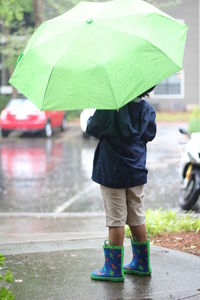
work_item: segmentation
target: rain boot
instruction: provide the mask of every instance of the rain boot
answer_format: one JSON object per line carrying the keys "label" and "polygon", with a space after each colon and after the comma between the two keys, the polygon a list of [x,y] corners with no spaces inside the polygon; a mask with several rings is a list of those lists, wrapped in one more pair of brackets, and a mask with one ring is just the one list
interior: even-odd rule
{"label": "rain boot", "polygon": [[124,251],[124,247],[122,246],[115,246],[111,244],[109,244],[109,241],[105,241],[103,246],[105,258],[105,263],[102,269],[96,270],[91,273],[91,279],[98,280],[113,281],[117,282],[118,281],[123,281],[124,279],[123,263]]}
{"label": "rain boot", "polygon": [[149,276],[151,275],[150,256],[150,245],[149,238],[144,242],[137,242],[135,237],[134,240],[131,236],[131,241],[133,257],[131,262],[130,263],[123,266],[124,272],[125,273],[133,274],[138,275],[145,276]]}

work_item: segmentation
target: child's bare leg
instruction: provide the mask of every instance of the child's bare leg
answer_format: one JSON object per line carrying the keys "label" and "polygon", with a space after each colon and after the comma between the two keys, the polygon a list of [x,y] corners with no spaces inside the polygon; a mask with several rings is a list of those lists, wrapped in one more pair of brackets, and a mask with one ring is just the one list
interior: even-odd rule
{"label": "child's bare leg", "polygon": [[130,226],[130,231],[131,229],[132,236],[135,236],[138,242],[145,242],[147,239],[146,229],[145,224],[144,225],[134,226]]}
{"label": "child's bare leg", "polygon": [[120,226],[122,227],[109,227],[109,240],[111,240],[114,245],[117,246],[123,246],[124,236],[124,226]]}

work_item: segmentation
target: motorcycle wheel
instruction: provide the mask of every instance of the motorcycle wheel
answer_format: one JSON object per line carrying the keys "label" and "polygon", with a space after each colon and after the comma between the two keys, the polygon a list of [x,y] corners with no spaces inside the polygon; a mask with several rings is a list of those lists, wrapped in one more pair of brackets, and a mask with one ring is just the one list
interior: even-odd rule
{"label": "motorcycle wheel", "polygon": [[192,173],[189,180],[187,185],[186,188],[182,188],[180,192],[179,200],[179,204],[182,209],[187,210],[191,210],[194,206],[200,194],[200,178],[198,173]]}

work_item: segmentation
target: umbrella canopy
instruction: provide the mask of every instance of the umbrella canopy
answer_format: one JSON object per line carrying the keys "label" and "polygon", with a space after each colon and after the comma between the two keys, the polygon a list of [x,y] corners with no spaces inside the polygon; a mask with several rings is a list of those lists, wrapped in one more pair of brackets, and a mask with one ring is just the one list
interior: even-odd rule
{"label": "umbrella canopy", "polygon": [[45,22],[38,28],[29,41],[24,51],[18,59],[17,65],[9,82],[31,100],[42,110],[57,110],[90,108],[105,109],[118,109],[142,93],[182,68],[183,55],[187,31],[187,26],[144,1],[138,0],[116,0],[108,2],[82,2],[65,14]]}

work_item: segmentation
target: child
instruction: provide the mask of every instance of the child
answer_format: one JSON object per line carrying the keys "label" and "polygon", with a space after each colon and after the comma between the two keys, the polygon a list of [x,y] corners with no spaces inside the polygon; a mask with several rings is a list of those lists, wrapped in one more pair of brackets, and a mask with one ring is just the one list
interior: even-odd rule
{"label": "child", "polygon": [[[105,263],[103,268],[97,271],[91,272],[91,278],[97,280],[120,281],[124,281],[124,273],[129,273],[139,275],[151,275],[149,240],[146,233],[145,224],[145,212],[143,204],[144,192],[143,194],[144,185],[147,181],[146,156],[146,145],[148,141],[152,141],[156,135],[155,110],[149,103],[141,98],[146,95],[154,89],[153,87],[137,98],[118,110],[96,110],[93,116],[89,118],[86,133],[99,139],[99,141],[94,156],[92,180],[100,184],[104,204],[106,219],[106,226],[109,227],[109,241],[105,241],[104,246]],[[133,256],[132,261],[127,265],[123,265],[123,252],[124,230],[125,223],[129,225],[132,234],[131,241]]]}

